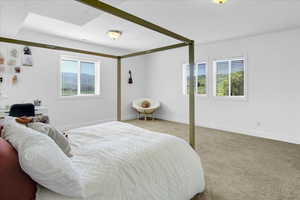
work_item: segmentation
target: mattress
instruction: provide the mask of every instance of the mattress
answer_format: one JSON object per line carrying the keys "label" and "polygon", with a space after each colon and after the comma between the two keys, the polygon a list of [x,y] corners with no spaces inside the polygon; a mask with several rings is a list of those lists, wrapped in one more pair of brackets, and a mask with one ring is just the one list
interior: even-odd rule
{"label": "mattress", "polygon": [[[69,134],[72,145],[72,153],[75,155],[71,158],[81,177],[85,192],[89,196],[84,200],[185,200],[189,200],[197,194],[203,192],[205,187],[204,176],[200,158],[196,152],[192,149],[188,143],[181,139],[170,135],[154,132],[133,126],[129,124],[118,122],[111,122],[102,124],[70,130]],[[60,195],[39,186],[37,193],[37,200],[78,200],[75,198],[71,198]]]}

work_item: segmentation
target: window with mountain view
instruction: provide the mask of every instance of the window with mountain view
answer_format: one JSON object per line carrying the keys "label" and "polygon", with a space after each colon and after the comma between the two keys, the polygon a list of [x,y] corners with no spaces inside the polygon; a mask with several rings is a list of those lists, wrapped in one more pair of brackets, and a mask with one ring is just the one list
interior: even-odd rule
{"label": "window with mountain view", "polygon": [[[195,65],[195,73],[194,71],[195,77],[195,93],[199,95],[206,95],[207,93],[207,70],[206,63],[200,63]],[[184,94],[188,94],[189,93],[189,89],[190,73],[189,66],[188,64],[184,64],[183,69],[183,81],[184,79],[183,85],[184,89],[183,90]]]}
{"label": "window with mountain view", "polygon": [[197,75],[196,78],[196,85],[197,83],[196,88],[197,94],[204,95],[208,94],[207,93],[207,79],[206,75],[207,77],[207,72],[206,63],[200,63],[202,64],[197,64],[196,75]]}
{"label": "window with mountain view", "polygon": [[99,63],[91,61],[83,61],[76,59],[62,58],[61,63],[61,96],[84,96],[99,95]]}
{"label": "window with mountain view", "polygon": [[216,61],[214,63],[214,92],[215,96],[226,97],[245,97],[245,64],[244,59],[236,59],[232,60],[228,60]]}

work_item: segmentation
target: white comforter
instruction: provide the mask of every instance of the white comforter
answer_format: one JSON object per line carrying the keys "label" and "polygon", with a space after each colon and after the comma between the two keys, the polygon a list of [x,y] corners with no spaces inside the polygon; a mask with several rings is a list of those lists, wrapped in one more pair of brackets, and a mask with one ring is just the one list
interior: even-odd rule
{"label": "white comforter", "polygon": [[[70,130],[70,139],[71,139],[74,157],[72,159],[75,166],[80,174],[86,192],[89,196],[84,200],[189,200],[198,193],[203,192],[205,186],[203,173],[200,158],[187,143],[183,140],[173,136],[153,132],[127,124],[118,122],[111,122],[103,124]],[[74,198],[70,198],[59,195],[44,188],[39,187],[37,194],[37,200],[74,200]]]}

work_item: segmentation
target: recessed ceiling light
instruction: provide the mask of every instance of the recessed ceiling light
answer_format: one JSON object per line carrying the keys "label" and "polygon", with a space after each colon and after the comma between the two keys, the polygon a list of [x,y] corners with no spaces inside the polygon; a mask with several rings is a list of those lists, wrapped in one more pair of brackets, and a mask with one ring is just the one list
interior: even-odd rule
{"label": "recessed ceiling light", "polygon": [[118,30],[109,30],[107,33],[107,34],[111,39],[115,40],[119,38],[122,34],[122,32]]}
{"label": "recessed ceiling light", "polygon": [[214,3],[219,4],[224,4],[229,0],[213,0]]}

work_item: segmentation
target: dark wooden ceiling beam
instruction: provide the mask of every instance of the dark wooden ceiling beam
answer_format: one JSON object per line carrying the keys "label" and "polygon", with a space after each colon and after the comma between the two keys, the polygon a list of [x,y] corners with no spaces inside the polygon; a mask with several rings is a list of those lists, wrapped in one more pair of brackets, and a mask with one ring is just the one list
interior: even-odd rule
{"label": "dark wooden ceiling beam", "polygon": [[71,48],[64,47],[53,45],[41,43],[27,41],[14,39],[2,37],[0,37],[0,42],[10,43],[22,45],[43,48],[55,50],[67,51],[72,52],[86,54],[98,56],[104,57],[117,59],[119,57],[117,56],[107,54],[94,52],[83,50]]}
{"label": "dark wooden ceiling beam", "polygon": [[174,32],[168,30],[164,28],[140,18],[122,10],[100,1],[96,0],[74,0],[80,2],[87,5],[105,12],[118,17],[142,26],[152,30],[168,36],[186,43],[190,43],[193,41],[189,39]]}
{"label": "dark wooden ceiling beam", "polygon": [[188,44],[184,43],[178,43],[180,44],[176,44],[162,47],[149,50],[143,51],[138,52],[134,53],[121,56],[121,58],[126,58],[138,56],[149,54],[162,51],[178,48],[186,46],[188,46]]}

